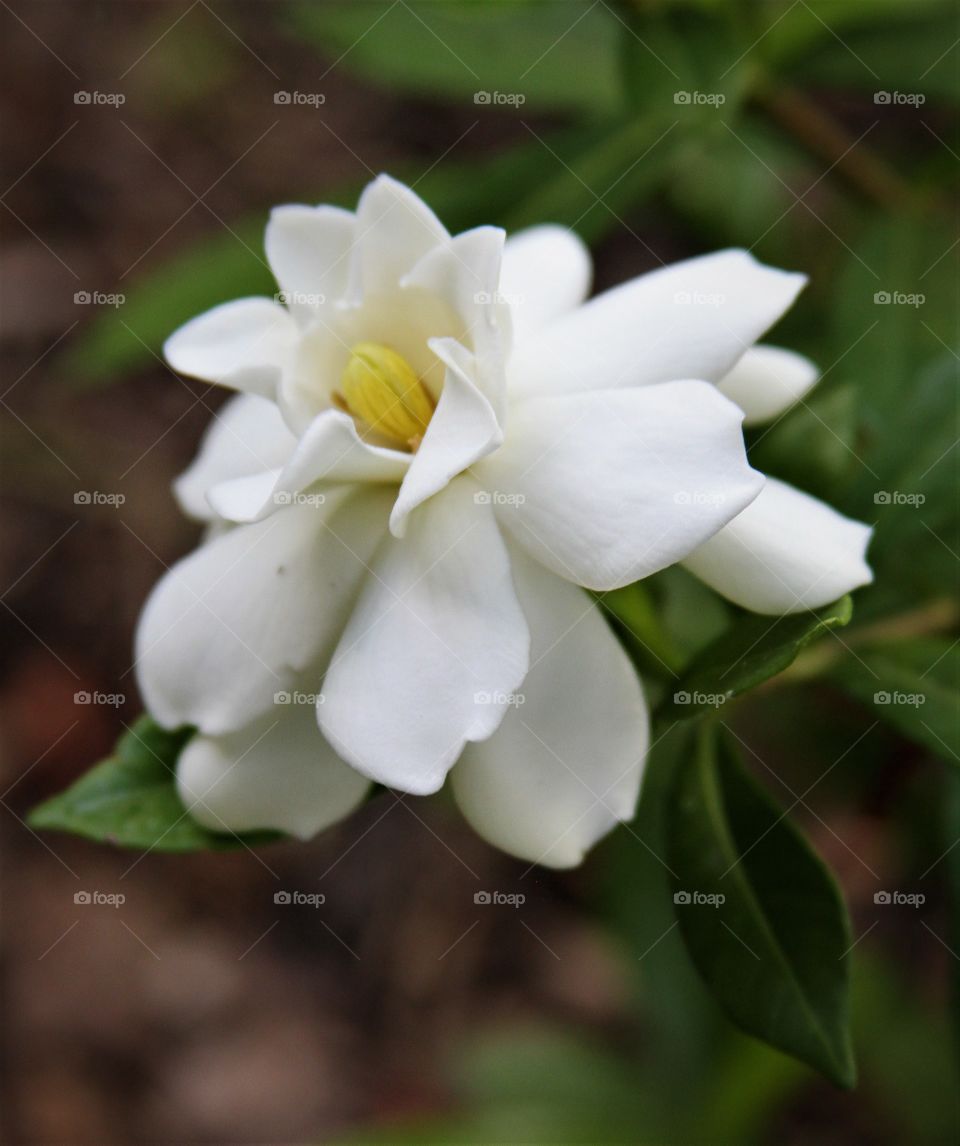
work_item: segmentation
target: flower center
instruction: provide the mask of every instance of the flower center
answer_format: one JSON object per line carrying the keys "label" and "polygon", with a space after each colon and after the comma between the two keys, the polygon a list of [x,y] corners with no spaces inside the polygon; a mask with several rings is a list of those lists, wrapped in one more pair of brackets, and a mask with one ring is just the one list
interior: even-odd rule
{"label": "flower center", "polygon": [[370,430],[390,440],[393,445],[413,452],[418,448],[434,411],[433,401],[407,360],[397,352],[382,344],[362,342],[354,345],[341,380],[341,393],[335,396],[339,405]]}

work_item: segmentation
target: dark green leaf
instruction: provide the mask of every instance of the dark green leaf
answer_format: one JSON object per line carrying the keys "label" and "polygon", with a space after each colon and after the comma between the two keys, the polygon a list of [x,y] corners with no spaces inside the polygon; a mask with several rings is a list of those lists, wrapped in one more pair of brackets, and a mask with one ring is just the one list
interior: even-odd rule
{"label": "dark green leaf", "polygon": [[32,828],[69,832],[98,841],[131,848],[174,852],[229,849],[243,845],[252,846],[280,838],[276,832],[256,832],[241,836],[209,832],[194,821],[185,810],[175,787],[175,765],[180,752],[194,730],[188,728],[169,733],[145,715],[128,730],[117,744],[116,755],[95,766],[69,788],[41,804],[30,813],[27,821]]}
{"label": "dark green leaf", "polygon": [[[616,63],[618,24],[606,5],[582,0],[560,0],[547,6],[534,0],[512,0],[508,3],[449,0],[441,4],[419,0],[368,0],[364,3],[296,4],[292,21],[301,34],[318,45],[330,61],[384,86],[423,96],[455,100],[479,115],[496,115],[518,110],[517,96],[524,111],[548,108],[610,112],[621,99]],[[478,103],[477,92],[491,97]],[[495,103],[498,96],[512,102]]]}
{"label": "dark green leaf", "polygon": [[869,707],[874,714],[955,767],[960,767],[960,646],[950,638],[916,638],[858,651],[856,656],[847,657],[829,672],[830,678]]}
{"label": "dark green leaf", "polygon": [[703,727],[696,751],[680,765],[669,810],[668,860],[674,872],[674,900],[682,934],[696,966],[725,1012],[745,1031],[815,1067],[840,1086],[852,1087],[855,1075],[848,1025],[848,953],[852,939],[841,895],[827,868],[776,804],[742,768],[730,743],[718,740],[713,726]]}
{"label": "dark green leaf", "polygon": [[670,719],[683,719],[714,710],[731,698],[752,688],[787,668],[810,641],[829,630],[846,625],[852,617],[852,602],[848,596],[819,610],[777,618],[750,614],[742,616],[720,637],[699,654],[682,675],[660,715]]}

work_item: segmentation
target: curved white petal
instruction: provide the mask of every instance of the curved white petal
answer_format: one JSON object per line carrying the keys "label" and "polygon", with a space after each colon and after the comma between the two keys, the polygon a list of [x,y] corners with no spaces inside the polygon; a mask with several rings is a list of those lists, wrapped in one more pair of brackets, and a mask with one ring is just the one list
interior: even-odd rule
{"label": "curved white petal", "polygon": [[742,413],[707,382],[681,381],[656,386],[533,399],[519,405],[511,415],[510,433],[503,448],[476,468],[502,520],[529,553],[560,576],[592,589],[609,590],[648,576],[686,556],[750,503],[762,486],[763,477],[747,464],[740,426]]}
{"label": "curved white petal", "polygon": [[391,515],[391,530],[397,538],[404,536],[408,515],[418,506],[445,487],[453,478],[496,449],[503,442],[503,434],[491,405],[472,380],[474,358],[453,339],[432,339],[429,346],[446,365],[445,381],[438,404],[419,448],[406,474]]}
{"label": "curved white petal", "polygon": [[505,388],[503,358],[508,339],[510,317],[509,310],[500,300],[498,289],[506,233],[498,227],[482,226],[462,233],[431,249],[402,280],[401,285],[405,289],[420,288],[441,299],[463,322],[462,340],[472,348],[486,370],[476,379],[496,410],[500,409]]}
{"label": "curved white petal", "polygon": [[431,248],[449,240],[449,234],[428,206],[409,188],[386,175],[381,175],[365,187],[358,203],[356,218],[356,237],[351,261],[349,295],[356,301],[364,297],[395,290],[400,281]]}
{"label": "curved white petal", "polygon": [[818,608],[873,580],[864,556],[872,533],[871,527],[843,516],[823,502],[777,480],[768,478],[762,492],[742,513],[685,559],[685,566],[708,585],[738,605],[756,612],[777,615]]}
{"label": "curved white petal", "polygon": [[218,483],[272,469],[283,464],[294,451],[296,439],[287,427],[275,404],[259,396],[242,394],[231,398],[218,410],[205,433],[196,457],[191,464],[174,482],[174,491],[184,513],[200,520],[210,520],[214,515],[207,499],[208,492]]}
{"label": "curved white petal", "polygon": [[541,225],[517,232],[508,238],[504,249],[499,289],[501,298],[510,306],[515,342],[531,334],[550,322],[567,314],[583,303],[589,293],[592,276],[592,264],[588,248],[574,231],[555,225]]}
{"label": "curved white petal", "polygon": [[786,311],[805,282],[805,276],[765,267],[742,250],[730,250],[664,267],[609,290],[516,344],[507,367],[510,390],[519,396],[576,392],[600,388],[629,387],[687,378],[718,382],[762,333]]}
{"label": "curved white petal", "polygon": [[386,528],[390,499],[382,492],[341,491],[320,507],[292,506],[259,523],[238,526],[208,542],[171,568],[152,591],[139,622],[136,638],[138,683],[147,708],[164,727],[192,724],[211,735],[234,731],[271,708],[275,692],[292,687],[302,670],[329,651],[342,629],[346,615],[367,572],[367,563]]}
{"label": "curved white petal", "polygon": [[579,864],[587,850],[620,821],[632,818],[650,736],[647,710],[638,677],[595,603],[581,590],[542,569],[523,556],[513,554],[515,585],[531,631],[531,667],[497,733],[482,743],[468,744],[451,774],[454,795],[466,818],[488,841],[517,857],[561,869]]}
{"label": "curved white petal", "polygon": [[315,708],[306,692],[292,692],[287,703],[279,703],[265,715],[234,732],[219,736],[195,735],[184,748],[177,763],[177,787],[183,803],[195,820],[214,832],[243,832],[261,829],[275,829],[306,839],[348,815],[364,800],[370,782],[337,758],[317,726]]}
{"label": "curved white petal", "polygon": [[285,205],[273,209],[266,229],[265,244],[266,255],[283,295],[283,301],[295,315],[306,321],[318,311],[333,304],[346,291],[349,272],[349,256],[355,236],[355,217],[351,212],[332,206]]}
{"label": "curved white petal", "polygon": [[222,304],[190,321],[176,331],[164,344],[164,355],[170,366],[177,372],[234,389],[274,397],[282,374],[292,363],[297,341],[297,324],[283,306],[265,298],[245,298]]}
{"label": "curved white petal", "polygon": [[213,488],[208,495],[210,503],[220,515],[230,520],[244,522],[258,520],[285,506],[301,504],[312,505],[322,504],[326,494],[318,490],[302,493],[317,483],[393,483],[402,481],[410,465],[411,456],[405,452],[372,445],[359,437],[354,420],[342,411],[330,409],[318,415],[311,423],[284,467],[252,478],[241,478],[225,482]]}
{"label": "curved white petal", "polygon": [[767,421],[781,414],[807,393],[819,380],[819,370],[813,362],[801,355],[789,350],[773,346],[753,346],[720,381],[717,386],[723,394],[738,405],[745,413],[744,425],[753,425]]}
{"label": "curved white petal", "polygon": [[374,561],[374,576],[369,579],[332,660],[323,687],[325,701],[318,710],[321,727],[340,756],[370,778],[413,794],[436,792],[466,741],[489,737],[503,717],[508,695],[517,688],[527,668],[529,634],[511,579],[509,559],[490,506],[475,501],[476,484],[462,477],[414,514],[405,540],[388,539]]}

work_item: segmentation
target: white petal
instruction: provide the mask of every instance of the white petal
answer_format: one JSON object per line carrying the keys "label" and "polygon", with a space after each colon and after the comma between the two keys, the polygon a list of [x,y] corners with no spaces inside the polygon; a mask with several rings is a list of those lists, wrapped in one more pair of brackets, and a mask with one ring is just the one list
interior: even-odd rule
{"label": "white petal", "polygon": [[270,712],[235,732],[214,737],[197,734],[186,745],[177,764],[177,786],[184,805],[200,824],[216,832],[241,832],[273,828],[305,839],[345,817],[364,800],[370,782],[337,758],[317,727],[315,707],[302,692],[289,694],[296,702],[277,704]]}
{"label": "white petal", "polygon": [[773,346],[764,345],[751,348],[717,385],[723,394],[738,405],[745,413],[744,425],[751,425],[768,421],[785,411],[810,390],[819,378],[818,367],[808,359],[792,351]]}
{"label": "white petal", "polygon": [[805,282],[804,276],[763,266],[745,251],[730,250],[657,269],[600,295],[519,343],[514,349],[507,367],[510,390],[518,395],[573,392],[599,388],[628,387],[687,378],[718,382],[761,334],[786,311]]}
{"label": "white petal", "polygon": [[[489,737],[504,716],[507,695],[516,689],[526,672],[529,641],[527,627],[513,587],[508,556],[490,506],[475,501],[476,484],[462,477],[412,515],[407,535],[401,542],[390,537],[376,557],[373,571],[330,665],[323,687],[325,702],[318,710],[322,728],[339,755],[370,778],[413,794],[436,792],[466,741]],[[493,704],[476,699],[493,695]]]}
{"label": "white petal", "polygon": [[[509,311],[499,300],[498,288],[505,237],[503,229],[484,226],[467,231],[431,249],[402,280],[403,289],[420,288],[440,298],[463,322],[463,341],[470,345],[481,360],[490,355],[496,356],[498,393],[503,391],[505,383],[502,371],[504,336],[509,327]],[[500,393],[487,395],[493,403],[499,401]]]}
{"label": "white petal", "polygon": [[284,301],[293,313],[305,319],[322,309],[333,304],[346,291],[349,271],[349,256],[355,236],[355,219],[352,213],[333,206],[286,205],[273,209],[266,231],[265,247],[268,260],[284,296]]}
{"label": "white petal", "polygon": [[281,375],[292,363],[297,341],[297,328],[292,316],[281,306],[267,298],[245,298],[222,304],[190,321],[174,333],[164,344],[164,355],[170,366],[180,373],[235,389],[274,397]]}
{"label": "white petal", "polygon": [[296,447],[296,440],[287,427],[274,403],[255,395],[238,395],[231,398],[217,411],[205,434],[196,457],[189,467],[175,481],[174,490],[181,507],[189,516],[202,520],[209,520],[214,516],[207,499],[207,493],[217,483],[271,469],[284,463]]}
{"label": "white petal", "polygon": [[451,775],[454,794],[468,821],[492,844],[523,859],[559,868],[578,865],[587,850],[620,821],[630,819],[634,813],[649,736],[647,711],[638,677],[595,603],[582,591],[518,555],[514,559],[514,580],[531,632],[531,668],[501,726],[488,741],[468,745]]}
{"label": "white petal", "polygon": [[510,305],[515,340],[519,340],[572,311],[584,301],[589,293],[592,276],[592,265],[588,248],[574,231],[555,225],[541,225],[524,230],[510,236],[505,245],[499,289],[501,297]]}
{"label": "white petal", "polygon": [[683,381],[648,387],[533,399],[516,406],[505,446],[475,469],[511,533],[536,559],[561,576],[590,588],[608,590],[639,580],[683,558],[735,516],[757,495],[764,478],[747,464],[740,426],[741,412],[707,382]]}
{"label": "white petal", "polygon": [[371,445],[359,437],[353,418],[341,411],[331,409],[319,414],[311,423],[284,467],[255,477],[232,480],[216,486],[209,494],[210,503],[220,515],[234,521],[247,522],[260,519],[282,507],[297,504],[321,504],[325,495],[320,489],[301,494],[316,483],[396,483],[402,481],[412,458],[405,452]]}
{"label": "white petal", "polygon": [[438,404],[419,448],[404,479],[391,516],[391,530],[397,538],[404,535],[408,516],[412,510],[445,487],[454,477],[497,448],[503,442],[503,435],[491,405],[473,382],[474,358],[460,344],[451,339],[431,339],[430,347],[446,365],[446,376]]}
{"label": "white petal", "polygon": [[202,546],[169,570],[150,594],[138,627],[136,643],[138,680],[147,708],[164,727],[193,724],[211,735],[234,731],[270,709],[275,692],[292,687],[299,674],[315,660],[326,656],[338,637],[376,544],[386,529],[390,499],[381,492],[342,491],[319,508],[294,505],[257,524],[237,526]]}
{"label": "white petal", "polygon": [[380,175],[364,189],[358,204],[356,218],[356,238],[351,265],[349,295],[355,299],[396,289],[400,281],[431,248],[448,240],[448,233],[427,205],[409,188],[386,175]]}
{"label": "white petal", "polygon": [[739,516],[687,558],[684,565],[708,585],[738,605],[756,612],[777,615],[818,608],[873,580],[864,556],[873,530],[865,524],[846,518],[824,503],[780,481],[768,478],[760,495]]}

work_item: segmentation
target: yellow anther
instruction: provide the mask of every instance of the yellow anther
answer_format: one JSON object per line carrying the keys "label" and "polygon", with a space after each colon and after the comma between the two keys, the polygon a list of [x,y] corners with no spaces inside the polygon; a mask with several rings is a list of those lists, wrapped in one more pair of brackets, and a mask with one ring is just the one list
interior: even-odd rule
{"label": "yellow anther", "polygon": [[430,396],[406,359],[390,348],[377,343],[358,343],[352,349],[350,358],[342,376],[341,387],[344,402],[349,412],[372,430],[411,450],[416,448],[423,436],[433,413],[433,404]]}

